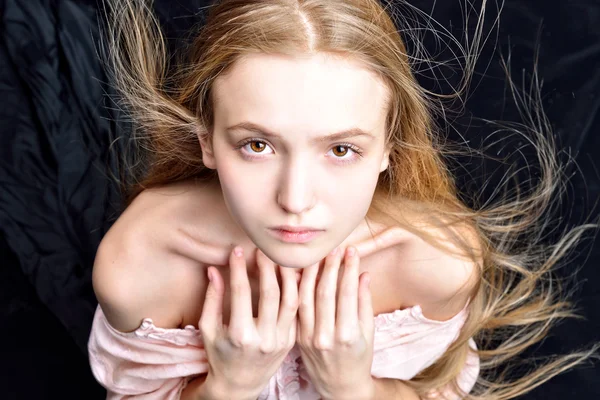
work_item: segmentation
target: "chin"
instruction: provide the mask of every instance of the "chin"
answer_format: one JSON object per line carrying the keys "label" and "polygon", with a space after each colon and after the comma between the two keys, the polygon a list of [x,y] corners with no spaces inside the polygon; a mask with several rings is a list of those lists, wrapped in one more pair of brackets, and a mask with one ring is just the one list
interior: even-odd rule
{"label": "chin", "polygon": [[275,263],[283,267],[297,269],[302,269],[312,265],[320,261],[322,258],[316,258],[312,257],[307,259],[300,259],[297,257],[290,257],[289,255],[285,257],[277,257],[271,258]]}
{"label": "chin", "polygon": [[277,264],[287,268],[302,269],[319,262],[327,256],[330,250],[322,255],[321,256],[322,250],[317,250],[305,247],[296,249],[292,249],[283,247],[274,251],[266,247],[261,249],[271,260]]}

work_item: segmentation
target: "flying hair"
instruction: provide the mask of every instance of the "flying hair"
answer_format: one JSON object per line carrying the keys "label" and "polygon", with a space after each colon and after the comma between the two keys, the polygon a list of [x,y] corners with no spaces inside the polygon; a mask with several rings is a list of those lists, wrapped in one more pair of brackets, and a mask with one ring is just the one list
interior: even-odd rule
{"label": "flying hair", "polygon": [[[485,154],[484,150],[445,143],[438,119],[449,120],[461,110],[472,88],[474,69],[483,47],[493,35],[494,29],[484,30],[485,13],[489,6],[486,0],[477,8],[468,0],[461,0],[464,24],[475,28],[464,31],[464,37],[458,39],[425,12],[403,1],[349,0],[221,0],[202,10],[206,18],[181,49],[171,53],[149,0],[108,0],[104,41],[101,46],[112,81],[119,94],[115,104],[132,120],[134,130],[127,139],[135,152],[125,155],[121,178],[129,204],[143,189],[187,179],[214,180],[215,172],[203,166],[198,137],[213,137],[214,81],[227,74],[238,59],[253,52],[294,56],[321,53],[356,59],[382,79],[388,89],[385,143],[391,146],[389,167],[380,176],[367,220],[396,225],[415,234],[439,248],[474,260],[478,283],[472,293],[468,318],[459,336],[442,357],[407,383],[423,398],[449,383],[460,394],[456,379],[469,353],[468,339],[475,338],[481,369],[476,385],[466,399],[503,400],[517,398],[563,372],[597,356],[598,344],[588,349],[535,362],[520,378],[511,373],[525,364],[517,357],[545,338],[553,325],[565,318],[579,318],[555,269],[569,262],[567,257],[588,231],[598,228],[596,223],[588,223],[563,230],[555,241],[548,244],[544,234],[552,222],[567,183],[546,116],[541,107],[540,82],[535,69],[529,90],[520,90],[510,77],[509,62],[505,62],[509,90],[522,118],[522,123],[484,122],[497,128],[493,135],[516,135],[533,148],[538,172],[536,182],[526,190],[508,190],[508,184],[521,170],[506,175],[491,197],[479,198],[474,193],[467,205],[444,158],[459,154]],[[426,32],[453,54],[451,60],[437,61],[422,44]],[[423,73],[451,89],[439,94],[422,87],[415,78]],[[432,236],[425,226],[437,226],[450,232],[450,245]],[[442,71],[447,68],[460,69],[460,79],[452,81]],[[422,216],[423,224],[408,223],[407,214]],[[497,27],[502,3],[493,22]]]}

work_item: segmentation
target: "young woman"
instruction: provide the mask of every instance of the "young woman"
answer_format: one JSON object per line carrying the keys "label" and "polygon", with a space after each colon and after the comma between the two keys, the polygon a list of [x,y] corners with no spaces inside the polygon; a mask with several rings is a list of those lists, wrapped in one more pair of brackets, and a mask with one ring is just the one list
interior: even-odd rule
{"label": "young woman", "polygon": [[[430,100],[413,77],[404,44],[388,13],[375,0],[327,1],[221,1],[212,8],[204,26],[180,63],[169,70],[162,37],[149,9],[134,0],[121,0],[113,12],[110,47],[118,85],[144,137],[137,138],[145,151],[143,180],[131,189],[131,204],[103,239],[94,267],[94,286],[99,302],[89,343],[90,361],[96,378],[108,389],[109,398],[178,399],[325,399],[514,398],[590,355],[575,354],[552,361],[522,378],[507,382],[488,380],[484,374],[545,337],[548,322],[571,314],[567,303],[557,299],[556,288],[540,285],[560,257],[582,230],[569,232],[550,254],[529,251],[536,243],[516,249],[511,245],[537,225],[539,212],[551,197],[557,171],[547,142],[540,135],[538,152],[546,163],[541,187],[528,198],[514,199],[492,208],[473,211],[461,202],[435,142]],[[499,339],[491,333],[510,326],[512,330],[496,349],[478,349],[474,339]]]}

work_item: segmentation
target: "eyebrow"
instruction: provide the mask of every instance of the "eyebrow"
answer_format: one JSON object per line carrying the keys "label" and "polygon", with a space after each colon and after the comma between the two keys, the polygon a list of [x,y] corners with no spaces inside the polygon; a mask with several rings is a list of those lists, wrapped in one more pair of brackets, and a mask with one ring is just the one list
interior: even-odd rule
{"label": "eyebrow", "polygon": [[[355,127],[324,136],[314,138],[311,142],[320,143],[345,139],[352,137],[362,136],[371,139],[376,139],[374,134]],[[269,137],[280,139],[282,138],[282,136],[263,127],[255,123],[245,121],[226,128],[225,131],[240,130],[244,130],[257,133]]]}

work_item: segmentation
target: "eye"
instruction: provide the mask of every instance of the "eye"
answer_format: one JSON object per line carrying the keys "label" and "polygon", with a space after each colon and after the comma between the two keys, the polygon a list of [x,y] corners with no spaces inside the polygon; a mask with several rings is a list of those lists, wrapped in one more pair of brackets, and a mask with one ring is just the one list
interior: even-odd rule
{"label": "eye", "polygon": [[[362,157],[363,153],[358,147],[350,143],[341,143],[335,145],[331,150],[333,153],[335,159],[342,163],[346,163],[353,162]],[[236,147],[235,150],[243,149],[244,156],[250,159],[257,158],[261,157],[253,157],[254,154],[270,154],[263,151],[270,146],[263,140],[252,138],[250,138],[245,140]],[[354,153],[349,157],[344,157],[350,153]]]}
{"label": "eye", "polygon": [[[356,146],[350,143],[341,143],[335,145],[331,150],[336,158],[343,163],[347,163],[356,161],[363,156],[363,152]],[[355,153],[349,157],[343,157],[350,153]]]}
{"label": "eye", "polygon": [[[337,145],[332,149],[334,154],[337,156],[343,157],[344,156],[348,153],[349,148],[346,146],[341,145]],[[337,150],[339,150],[342,149],[338,154]]]}
{"label": "eye", "polygon": [[256,139],[247,139],[239,145],[236,149],[244,149],[246,153],[253,154],[262,154],[268,145],[264,141]]}
{"label": "eye", "polygon": [[263,152],[266,147],[266,144],[262,142],[258,141],[253,141],[249,143],[252,151],[259,153]]}

